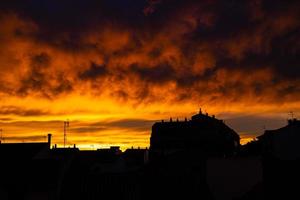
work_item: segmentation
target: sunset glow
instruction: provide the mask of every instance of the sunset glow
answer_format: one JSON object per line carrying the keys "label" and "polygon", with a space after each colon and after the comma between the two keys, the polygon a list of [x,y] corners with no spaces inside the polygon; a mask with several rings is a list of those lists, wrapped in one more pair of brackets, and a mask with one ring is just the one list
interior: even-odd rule
{"label": "sunset glow", "polygon": [[[173,4],[170,0],[162,1],[133,1],[137,4],[124,5],[109,1],[90,2],[83,5],[78,0],[72,8],[67,3],[49,2],[47,7],[32,0],[15,7],[8,3],[0,7],[0,127],[3,131],[4,142],[21,142],[46,141],[46,134],[53,133],[53,144],[63,145],[63,121],[70,120],[67,143],[70,147],[74,144],[81,148],[95,148],[119,145],[123,149],[133,146],[148,147],[152,124],[156,121],[174,119],[183,120],[198,112],[199,108],[221,119],[239,133],[244,143],[262,133],[265,129],[278,128],[285,124],[291,110],[297,118],[300,111],[299,28],[299,3],[267,6],[261,1],[250,1],[233,5],[217,6],[217,0],[189,1]],[[227,9],[233,12],[230,16]]]}

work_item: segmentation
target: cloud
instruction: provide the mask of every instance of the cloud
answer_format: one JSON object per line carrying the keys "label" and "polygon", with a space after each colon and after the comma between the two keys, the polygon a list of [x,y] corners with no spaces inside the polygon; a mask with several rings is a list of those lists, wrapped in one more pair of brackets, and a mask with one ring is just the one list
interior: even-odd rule
{"label": "cloud", "polygon": [[164,82],[174,80],[174,78],[175,72],[171,65],[165,64],[166,65],[163,64],[158,66],[152,67],[144,67],[133,64],[130,69],[130,72],[137,75],[140,79],[147,82],[154,83],[163,84]]}
{"label": "cloud", "polygon": [[[24,109],[19,107],[13,106],[2,106],[0,109],[0,114],[3,115],[9,115],[26,116],[43,116],[51,114],[49,112],[36,109]],[[7,121],[11,119],[12,118],[2,118],[1,117],[2,121]]]}
{"label": "cloud", "polygon": [[2,117],[1,116],[0,121],[11,121],[13,119],[11,118],[6,117]]}
{"label": "cloud", "polygon": [[286,125],[287,121],[281,116],[268,116],[248,115],[243,115],[245,116],[241,116],[227,117],[225,120],[226,124],[227,124],[232,127],[235,127],[235,130],[241,133],[241,135],[250,137],[254,135],[259,135],[263,134],[265,130],[271,130],[279,128],[277,127],[282,127]]}
{"label": "cloud", "polygon": [[124,129],[132,130],[137,131],[150,131],[151,127],[154,123],[156,121],[151,120],[139,119],[121,119],[123,120],[119,120],[108,122],[106,124],[107,127],[117,128]]}
{"label": "cloud", "polygon": [[101,77],[106,76],[108,72],[107,71],[106,67],[101,65],[97,65],[96,63],[91,63],[91,65],[89,69],[83,72],[79,75],[80,78],[84,80],[89,79],[95,79]]}
{"label": "cloud", "polygon": [[[72,8],[68,7],[71,2],[46,1],[42,3],[34,1],[23,2],[17,4],[13,1],[4,1],[0,7],[4,11],[0,19],[7,24],[2,28],[5,32],[4,45],[12,45],[17,51],[5,52],[5,69],[12,67],[18,73],[13,77],[4,70],[2,85],[12,85],[0,87],[2,93],[23,96],[34,95],[51,99],[80,90],[96,95],[109,94],[111,98],[120,98],[125,101],[140,102],[160,101],[153,88],[158,86],[162,89],[173,83],[177,86],[164,95],[171,101],[185,99],[184,91],[192,91],[190,101],[197,100],[203,90],[210,100],[217,96],[235,102],[241,96],[251,93],[262,100],[275,101],[273,97],[286,93],[283,97],[294,95],[296,100],[299,99],[298,63],[299,51],[299,15],[296,8],[299,3],[278,1],[271,3],[267,1],[234,1],[228,2],[219,0],[209,1],[115,1],[113,5],[111,1],[93,2],[72,1]],[[234,74],[236,82],[219,80],[220,74]],[[260,73],[266,72],[265,77],[256,77],[254,74],[246,85],[243,80],[250,73]],[[15,38],[16,42],[7,44]],[[144,15],[145,10],[149,10],[148,14]],[[174,97],[174,93],[182,97]],[[274,88],[271,92],[268,87]]]}
{"label": "cloud", "polygon": [[76,121],[74,127],[71,128],[71,132],[78,133],[88,133],[103,132],[104,135],[106,131],[113,130],[127,131],[138,132],[149,132],[151,128],[151,127],[155,121],[151,120],[139,119],[126,119],[116,120],[117,119],[110,121],[105,120],[105,121],[96,122],[92,123],[81,123],[77,124]]}
{"label": "cloud", "polygon": [[97,127],[89,126],[87,127],[83,127],[71,128],[71,132],[74,133],[78,134],[83,133],[92,133],[105,131],[108,129],[104,127]]}
{"label": "cloud", "polygon": [[48,137],[44,136],[12,136],[10,137],[5,137],[5,140],[10,141],[24,141],[22,142],[29,141],[46,141],[46,138]]}

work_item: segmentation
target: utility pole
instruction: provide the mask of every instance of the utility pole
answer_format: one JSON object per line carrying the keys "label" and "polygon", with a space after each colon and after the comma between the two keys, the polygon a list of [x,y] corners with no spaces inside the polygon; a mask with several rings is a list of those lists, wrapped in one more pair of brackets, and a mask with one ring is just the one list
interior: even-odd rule
{"label": "utility pole", "polygon": [[64,147],[65,149],[67,138],[67,129],[69,126],[69,120],[65,120],[67,121],[64,121]]}

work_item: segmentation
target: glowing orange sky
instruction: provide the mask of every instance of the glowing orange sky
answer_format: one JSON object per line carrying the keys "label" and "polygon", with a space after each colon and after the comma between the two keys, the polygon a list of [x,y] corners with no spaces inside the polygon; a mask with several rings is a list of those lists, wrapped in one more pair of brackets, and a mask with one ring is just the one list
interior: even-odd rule
{"label": "glowing orange sky", "polygon": [[[294,111],[296,116],[300,109],[299,52],[299,13],[294,5],[276,5],[266,8],[263,1],[255,1],[219,6],[218,1],[189,2],[172,4],[168,1],[149,1],[146,5],[127,7],[108,4],[99,5],[100,10],[110,9],[115,12],[98,17],[98,13],[77,19],[72,9],[77,12],[76,7],[65,11],[61,4],[50,5],[41,17],[35,17],[40,8],[36,4],[28,5],[31,9],[24,9],[13,4],[7,6],[0,15],[0,124],[6,142],[16,142],[43,141],[50,131],[53,135],[53,142],[61,145],[63,140],[63,121],[69,119],[71,127],[68,131],[68,145],[76,144],[83,148],[97,148],[101,146],[120,145],[123,149],[132,146],[148,146],[152,122],[163,119],[189,117],[197,112],[200,107],[222,119],[240,134],[244,142],[263,132],[264,128],[277,128],[284,125],[290,111]],[[224,15],[231,10],[234,16]],[[245,17],[239,9],[247,11]],[[86,12],[78,8],[78,12]],[[55,9],[55,17],[51,9]]]}

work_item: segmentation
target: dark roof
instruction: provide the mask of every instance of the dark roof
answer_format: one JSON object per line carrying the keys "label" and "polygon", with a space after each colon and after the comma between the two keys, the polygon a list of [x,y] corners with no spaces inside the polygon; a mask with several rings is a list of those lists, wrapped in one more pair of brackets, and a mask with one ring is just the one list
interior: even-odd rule
{"label": "dark roof", "polygon": [[293,129],[295,128],[300,129],[300,120],[294,119],[290,119],[292,120],[288,120],[288,124],[285,126],[277,129],[271,130],[266,130],[263,135],[261,135],[256,138],[261,139],[262,139],[266,137],[272,137],[272,135],[282,133],[287,133],[288,130]]}
{"label": "dark roof", "polygon": [[24,159],[28,158],[32,158],[39,153],[44,150],[49,148],[49,144],[47,143],[1,143],[0,146],[0,152],[1,158],[11,158],[9,159],[20,158]]}
{"label": "dark roof", "polygon": [[146,148],[142,148],[136,149],[132,148],[130,149],[126,149],[124,153],[143,153],[147,151],[149,150]]}
{"label": "dark roof", "polygon": [[[206,131],[211,134],[212,133],[219,133],[221,132],[230,134],[232,137],[238,140],[239,139],[239,135],[232,129],[225,124],[222,120],[217,119],[213,116],[205,115],[201,113],[194,115],[191,120],[187,121],[179,121],[161,122],[157,122],[153,125],[152,130],[152,137],[157,135],[157,134],[161,135],[161,134],[165,135],[180,136],[184,133],[185,136],[192,135],[196,136],[200,136],[198,130]],[[193,131],[187,131],[191,129],[195,130]],[[196,135],[194,134],[197,133]]]}

